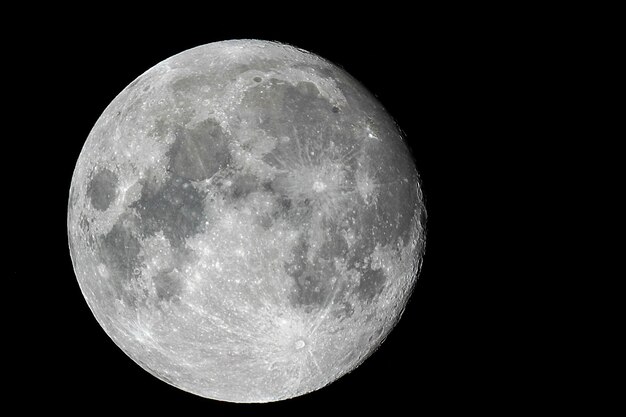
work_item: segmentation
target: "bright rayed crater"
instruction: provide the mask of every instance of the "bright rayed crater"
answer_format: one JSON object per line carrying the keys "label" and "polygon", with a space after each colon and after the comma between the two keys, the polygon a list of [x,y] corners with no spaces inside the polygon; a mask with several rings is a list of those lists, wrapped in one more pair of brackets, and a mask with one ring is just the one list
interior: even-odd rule
{"label": "bright rayed crater", "polygon": [[378,347],[400,317],[417,277],[424,246],[425,213],[415,164],[397,127],[374,97],[346,72],[307,51],[271,42],[244,40],[220,42],[197,47],[165,60],[136,79],[114,99],[95,124],[78,159],[70,190],[68,214],[69,245],[75,271],[85,298],[98,321],[115,343],[145,370],[176,387],[204,397],[235,402],[268,402],[294,397],[321,388],[355,368]]}

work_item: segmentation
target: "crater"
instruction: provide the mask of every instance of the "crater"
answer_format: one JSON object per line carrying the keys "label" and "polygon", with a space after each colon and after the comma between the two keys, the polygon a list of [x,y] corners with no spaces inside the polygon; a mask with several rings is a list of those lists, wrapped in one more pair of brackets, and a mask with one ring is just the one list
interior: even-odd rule
{"label": "crater", "polygon": [[89,248],[93,248],[95,243],[95,241],[92,233],[91,232],[90,226],[90,222],[87,218],[83,212],[80,216],[79,221],[79,227],[83,235],[86,239],[86,243]]}
{"label": "crater", "polygon": [[195,181],[208,179],[220,170],[228,166],[231,159],[228,147],[229,139],[218,123],[211,119],[207,119],[192,129],[183,128],[179,126],[175,130],[176,139],[169,152],[170,162],[168,169],[176,175],[182,178]]}
{"label": "crater", "polygon": [[299,220],[309,218],[313,215],[318,215],[330,221],[339,221],[356,203],[353,191],[355,186],[353,167],[359,148],[355,147],[339,146],[329,137],[324,135],[319,137],[304,139],[298,137],[290,144],[280,144],[273,152],[266,154],[263,158],[264,162],[276,169],[278,173],[272,181],[271,186],[272,191],[286,199],[292,201],[291,214]]}
{"label": "crater", "polygon": [[104,168],[97,171],[87,186],[87,195],[90,200],[91,204],[96,210],[103,211],[107,210],[116,197],[118,179],[117,175],[108,169]]}
{"label": "crater", "polygon": [[297,90],[304,96],[307,97],[315,98],[320,96],[320,94],[319,90],[315,84],[311,82],[307,81],[301,81],[303,82],[298,82],[296,85]]}
{"label": "crater", "polygon": [[422,205],[419,210],[420,211],[419,218],[419,222],[423,228],[424,227],[425,227],[427,223],[427,213],[425,208],[422,203]]}

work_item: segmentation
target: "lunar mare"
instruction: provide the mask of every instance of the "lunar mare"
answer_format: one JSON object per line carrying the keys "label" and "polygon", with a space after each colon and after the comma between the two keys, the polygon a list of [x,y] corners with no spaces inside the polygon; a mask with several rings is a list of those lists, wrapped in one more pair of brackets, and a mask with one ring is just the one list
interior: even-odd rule
{"label": "lunar mare", "polygon": [[213,43],[188,50],[163,61],[137,78],[112,101],[92,128],[77,162],[69,191],[68,224],[70,253],[80,288],[98,322],[121,349],[147,371],[171,385],[203,397],[234,402],[268,402],[294,397],[319,389],[355,368],[382,343],[401,315],[420,269],[425,241],[425,214],[418,174],[409,151],[395,123],[370,93],[341,69],[315,55],[293,47],[265,41],[242,40]]}

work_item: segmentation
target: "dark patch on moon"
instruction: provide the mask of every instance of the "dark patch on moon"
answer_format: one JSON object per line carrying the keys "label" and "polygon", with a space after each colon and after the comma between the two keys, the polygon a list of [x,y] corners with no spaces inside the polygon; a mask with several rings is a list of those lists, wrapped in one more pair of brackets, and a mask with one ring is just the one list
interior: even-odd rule
{"label": "dark patch on moon", "polygon": [[324,288],[320,271],[316,270],[315,265],[310,263],[307,258],[309,247],[307,240],[303,238],[298,243],[293,250],[293,260],[285,265],[285,272],[294,279],[294,292],[291,296],[291,302],[295,307],[304,308],[307,312],[321,306],[325,298]]}
{"label": "dark patch on moon", "polygon": [[399,237],[406,243],[411,232],[411,224],[414,214],[412,210],[416,203],[416,196],[411,193],[409,185],[401,181],[397,181],[382,190],[375,207],[376,213],[376,235],[382,244],[394,243]]}
{"label": "dark patch on moon", "polygon": [[304,72],[310,72],[311,70],[320,77],[328,79],[335,81],[337,77],[334,70],[329,66],[324,64],[320,65],[308,63],[304,64],[305,63],[295,63],[291,65],[293,68],[301,70]]}
{"label": "dark patch on moon", "polygon": [[307,81],[298,83],[294,85],[271,77],[263,83],[252,87],[245,92],[241,105],[240,118],[245,119],[255,115],[249,122],[264,130],[270,135],[276,137],[293,137],[294,133],[304,138],[315,138],[320,128],[328,124],[330,115],[327,109],[332,106],[330,102],[320,95],[319,90],[315,84]]}
{"label": "dark patch on moon", "polygon": [[282,219],[294,227],[300,227],[305,223],[310,221],[310,217],[312,212],[311,201],[309,198],[302,201],[294,201],[293,197],[284,187],[282,179],[288,177],[290,174],[279,174],[269,185],[269,189],[271,193],[273,193],[277,203],[277,211],[271,214],[274,219]]}
{"label": "dark patch on moon", "polygon": [[[359,243],[350,250],[347,242],[341,233],[342,228],[332,223],[326,225],[328,230],[325,236],[326,238],[322,244],[318,252],[318,259],[333,260],[349,260],[348,268],[355,269],[361,273],[361,278],[358,286],[355,290],[360,300],[367,301],[371,301],[374,297],[380,293],[386,281],[386,278],[381,269],[376,270],[372,269],[365,264],[365,259],[367,259],[376,246],[377,241],[373,239],[360,239]],[[348,227],[345,231],[350,231]]]}
{"label": "dark patch on moon", "polygon": [[360,283],[356,290],[356,291],[360,299],[366,301],[372,301],[382,290],[386,281],[386,277],[381,269],[375,269],[367,268],[362,271]]}
{"label": "dark patch on moon", "polygon": [[173,92],[177,94],[196,94],[204,86],[212,85],[211,77],[201,74],[193,74],[179,79],[172,83],[171,87]]}
{"label": "dark patch on moon", "polygon": [[[379,115],[385,117],[384,110],[379,104],[377,107],[377,101],[369,91],[355,79],[349,75],[344,73],[345,76],[340,79],[335,79],[335,85],[342,93],[346,100],[347,104],[345,108],[357,111],[362,114]],[[370,119],[372,121],[376,121],[380,118],[378,117]]]}
{"label": "dark patch on moon", "polygon": [[158,118],[154,123],[153,127],[149,132],[149,136],[154,140],[158,142],[164,142],[164,138],[166,138],[172,128],[171,123],[168,119],[162,118]]}
{"label": "dark patch on moon", "polygon": [[288,198],[282,195],[277,196],[277,201],[280,208],[280,213],[285,214],[289,213],[292,207],[292,201]]}
{"label": "dark patch on moon", "polygon": [[318,253],[321,258],[329,259],[336,257],[339,259],[345,259],[349,249],[348,244],[340,232],[341,228],[337,225],[333,223],[327,223],[326,228],[325,239],[320,248]]}
{"label": "dark patch on moon", "polygon": [[327,67],[315,67],[316,72],[322,77],[335,80],[336,79],[336,75],[334,71],[331,68]]}
{"label": "dark patch on moon", "polygon": [[354,307],[351,303],[347,301],[344,301],[339,304],[339,308],[337,308],[334,312],[334,316],[339,320],[351,317],[353,315],[354,311]]}
{"label": "dark patch on moon", "polygon": [[183,288],[183,284],[179,277],[171,271],[161,271],[153,277],[153,281],[155,288],[157,297],[161,300],[168,301],[179,298]]}
{"label": "dark patch on moon", "polygon": [[228,147],[229,139],[218,123],[211,119],[207,119],[192,129],[178,127],[175,131],[176,140],[169,151],[170,161],[169,169],[178,176],[185,179],[197,181],[209,178],[230,163],[230,155]]}
{"label": "dark patch on moon", "polygon": [[264,220],[267,224],[272,224],[279,219],[292,223],[293,217],[291,214],[292,201],[284,196],[275,193],[276,209],[267,215],[268,219]]}
{"label": "dark patch on moon", "polygon": [[382,144],[370,142],[364,151],[367,158],[365,162],[368,166],[368,171],[376,173],[374,180],[376,187],[377,197],[374,204],[368,204],[358,195],[359,205],[357,226],[361,229],[363,235],[383,245],[394,244],[400,239],[406,244],[411,233],[415,207],[420,205],[416,184],[417,176],[413,163],[407,155],[399,138],[390,138],[390,142],[399,139],[396,144]]}
{"label": "dark patch on moon", "polygon": [[319,274],[313,273],[305,273],[295,278],[295,280],[297,287],[297,291],[295,299],[297,305],[304,306],[306,311],[311,311],[321,307],[326,297],[324,289],[322,285],[323,279]]}
{"label": "dark patch on moon", "polygon": [[251,193],[260,189],[261,185],[259,180],[256,176],[249,174],[243,174],[239,173],[232,178],[232,184],[229,190],[231,197],[236,200],[241,199],[247,197]]}
{"label": "dark patch on moon", "polygon": [[377,242],[371,234],[371,225],[364,225],[357,220],[355,230],[356,239],[347,254],[347,267],[350,269],[354,269],[362,272],[367,266],[366,261],[368,257],[375,249]]}
{"label": "dark patch on moon", "polygon": [[[98,121],[86,143],[72,181],[80,195],[70,192],[69,236],[74,267],[85,298],[100,323],[125,352],[151,373],[193,394],[225,401],[246,402],[274,401],[316,390],[354,368],[376,348],[398,315],[392,303],[410,280],[410,262],[400,264],[393,275],[386,269],[372,269],[371,257],[377,245],[393,247],[415,230],[414,223],[423,218],[413,164],[405,158],[392,121],[370,93],[343,70],[286,46],[256,41],[232,41],[224,44],[195,48],[168,60],[134,81]],[[319,343],[307,343],[306,351],[318,362],[319,372],[304,372],[294,386],[293,374],[303,356],[283,355],[261,338],[251,351],[238,342],[255,334],[246,331],[258,324],[258,309],[247,309],[234,316],[218,302],[204,304],[202,313],[220,319],[225,329],[200,331],[168,303],[186,303],[186,267],[204,268],[205,255],[185,244],[190,237],[207,230],[225,206],[254,221],[246,238],[269,237],[280,239],[278,232],[288,228],[303,235],[283,269],[286,276],[293,316],[284,318],[298,320],[301,312],[323,312],[319,324],[333,334]],[[133,201],[108,233],[96,237],[90,228],[111,226],[113,207],[121,196],[122,173],[148,162],[146,154],[115,155],[115,147],[100,146],[114,140],[116,122],[124,121],[132,132],[120,141],[149,141],[147,148],[169,146],[164,164],[153,168],[167,177],[140,177],[141,190],[128,195]],[[162,310],[163,314],[154,342],[167,351],[160,353],[121,326],[133,326],[132,314],[141,308]],[[246,302],[263,305],[277,301],[264,284],[255,292],[211,286],[211,297],[222,297],[225,304]],[[198,122],[201,111],[218,111],[229,124],[228,131],[254,136],[240,145],[253,158],[230,160],[231,138],[215,119]],[[167,238],[172,247],[162,259],[150,260],[146,238],[154,235]],[[327,98],[316,75],[327,78],[323,85],[336,85],[341,100]],[[303,82],[279,80],[277,74],[292,73],[297,68]],[[108,165],[114,178],[97,178],[109,174],[88,169]],[[184,358],[201,358],[194,363],[198,372],[191,372]],[[273,197],[272,204],[262,208],[251,203]],[[117,298],[124,301],[123,311],[111,308]],[[274,364],[269,374],[259,355]],[[168,330],[178,325],[182,333],[168,336]],[[191,338],[199,342],[193,345],[175,342]],[[270,166],[258,171],[260,157]],[[383,300],[381,293],[389,288],[390,300]],[[158,270],[143,267],[157,260]],[[91,249],[84,246],[87,238],[93,241]],[[377,137],[367,137],[368,126]],[[259,282],[273,278],[258,275]],[[117,162],[117,166],[102,163],[106,160]],[[142,108],[141,102],[157,103]],[[258,178],[243,172],[257,172]],[[376,187],[364,185],[370,179]],[[235,261],[226,254],[225,262]]]}
{"label": "dark patch on moon", "polygon": [[109,270],[109,279],[113,286],[118,296],[128,301],[133,301],[132,297],[124,290],[124,286],[133,278],[133,274],[141,267],[142,262],[140,258],[141,245],[138,239],[133,233],[123,220],[117,222],[107,234],[99,238],[100,250],[100,257],[102,262]]}
{"label": "dark patch on moon", "polygon": [[289,275],[293,277],[297,277],[303,274],[307,266],[307,254],[309,247],[308,243],[306,239],[302,238],[298,242],[292,249],[292,255],[293,259],[289,262],[284,265],[285,270]]}
{"label": "dark patch on moon", "polygon": [[309,244],[306,238],[301,238],[297,245],[292,249],[293,260],[284,265],[285,272],[294,279],[295,287],[290,299],[293,306],[298,308],[302,308],[308,312],[322,308],[328,302],[333,290],[333,284],[336,273],[333,259],[326,259],[316,254],[311,263],[308,258]]}
{"label": "dark patch on moon", "polygon": [[274,225],[274,220],[273,216],[267,213],[265,213],[257,217],[257,222],[263,229],[268,230]]}
{"label": "dark patch on moon", "polygon": [[204,200],[206,193],[197,190],[190,181],[179,177],[171,177],[163,186],[155,190],[148,184],[144,185],[140,199],[130,206],[135,209],[140,219],[139,224],[142,232],[146,237],[162,231],[173,247],[181,247],[187,238],[200,231],[204,221]]}
{"label": "dark patch on moon", "polygon": [[266,56],[260,56],[248,56],[245,63],[240,62],[233,65],[230,73],[234,77],[238,77],[252,70],[267,73],[284,67],[284,62],[281,60]]}
{"label": "dark patch on moon", "polygon": [[108,209],[110,204],[116,199],[118,178],[116,174],[106,168],[103,168],[96,172],[87,187],[87,195],[90,200],[92,206],[99,211],[104,211]]}

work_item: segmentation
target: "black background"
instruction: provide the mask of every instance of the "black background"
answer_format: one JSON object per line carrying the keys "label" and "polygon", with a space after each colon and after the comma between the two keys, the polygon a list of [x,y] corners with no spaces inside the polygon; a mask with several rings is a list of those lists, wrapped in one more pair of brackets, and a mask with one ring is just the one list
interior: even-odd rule
{"label": "black background", "polygon": [[[507,249],[499,246],[499,237],[509,225],[496,233],[483,222],[500,218],[499,210],[507,203],[499,197],[506,182],[494,181],[495,167],[506,165],[506,150],[494,142],[508,113],[503,98],[509,67],[517,65],[506,52],[516,41],[499,39],[508,21],[486,28],[468,17],[482,14],[480,10],[417,10],[389,8],[360,13],[339,13],[336,5],[308,11],[278,14],[271,20],[254,14],[259,6],[251,6],[244,22],[235,12],[193,11],[129,17],[122,9],[98,20],[99,10],[55,11],[55,15],[24,23],[21,29],[33,35],[12,46],[10,72],[27,79],[15,123],[21,125],[15,141],[33,166],[14,175],[17,223],[9,277],[33,294],[13,310],[20,370],[14,391],[30,393],[22,407],[43,406],[50,410],[92,410],[151,413],[200,411],[220,415],[354,414],[383,409],[388,414],[496,409],[516,394],[520,357],[509,350],[517,342],[506,334],[512,324],[504,306],[513,300],[512,290],[498,279],[512,272],[500,266]],[[137,366],[111,341],[92,316],[76,282],[67,246],[66,213],[68,192],[74,165],[89,131],[110,101],[138,75],[171,55],[205,43],[234,38],[254,38],[284,42],[309,50],[343,67],[376,95],[406,134],[420,175],[428,213],[428,238],[422,272],[401,321],[378,350],[357,369],[323,389],[295,399],[262,405],[231,404],[197,397],[163,383]],[[34,107],[38,117],[27,115]]]}

